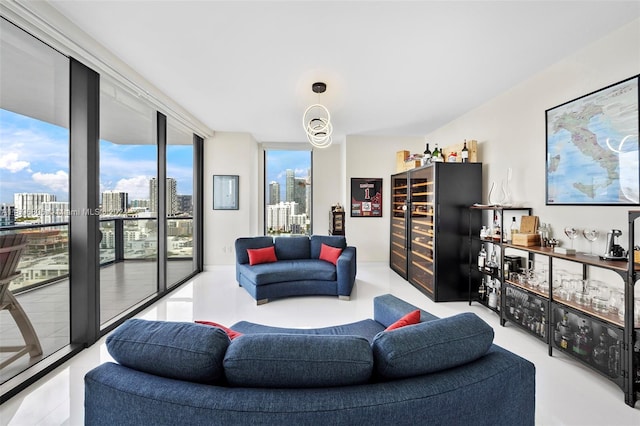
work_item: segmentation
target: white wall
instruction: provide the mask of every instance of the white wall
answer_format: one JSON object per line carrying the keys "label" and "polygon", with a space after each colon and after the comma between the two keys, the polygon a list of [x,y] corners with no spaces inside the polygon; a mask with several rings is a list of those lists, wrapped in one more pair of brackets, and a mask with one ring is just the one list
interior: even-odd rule
{"label": "white wall", "polygon": [[[578,228],[593,227],[604,234],[611,228],[621,229],[624,235],[618,242],[627,249],[627,213],[630,207],[590,206],[545,206],[545,110],[640,73],[640,20],[636,20],[515,87],[439,129],[427,135],[428,141],[439,142],[441,146],[467,139],[477,139],[481,145],[481,160],[484,164],[484,197],[486,201],[489,185],[495,181],[498,185],[506,176],[508,167],[513,168],[512,191],[515,202],[530,206],[541,221],[550,223],[556,237],[569,243],[562,230],[566,226],[571,225]],[[588,251],[589,245],[584,238],[578,238],[574,243],[576,249]],[[605,241],[603,235],[593,246],[596,252],[604,251]]]}
{"label": "white wall", "polygon": [[330,210],[331,206],[339,202],[344,206],[345,198],[345,189],[343,184],[345,174],[344,161],[344,150],[345,144],[333,144],[325,149],[314,149],[313,154],[312,180],[313,192],[313,208],[312,217],[314,234],[327,235],[329,231]]}
{"label": "white wall", "polygon": [[[396,152],[405,149],[415,153],[424,151],[423,137],[389,137],[347,136],[346,141],[346,150],[345,154],[346,174],[343,183],[346,192],[344,201],[345,211],[345,228],[348,245],[356,245],[358,261],[387,262],[389,258],[390,202],[390,175],[396,173]],[[350,217],[350,182],[351,178],[383,178],[383,217],[379,218],[367,217]]]}
{"label": "white wall", "polygon": [[[542,221],[551,224],[557,238],[566,239],[561,229],[570,224],[578,228],[593,227],[604,233],[611,228],[622,229],[624,234],[620,244],[627,248],[627,207],[607,207],[545,206],[545,110],[640,73],[640,20],[636,20],[475,109],[427,135],[427,140],[442,147],[469,139],[478,139],[480,160],[484,163],[483,176],[484,197],[486,201],[489,185],[494,181],[499,184],[506,176],[508,166],[513,169],[511,188],[515,202],[531,206]],[[389,243],[389,176],[395,172],[395,153],[406,148],[412,152],[423,152],[425,137],[388,137],[348,136],[344,144],[336,144],[324,150],[315,150],[313,160],[313,211],[314,233],[324,234],[328,232],[330,206],[338,201],[346,207],[346,234],[348,243],[357,246],[359,261],[388,261]],[[234,254],[227,251],[237,236],[261,234],[262,193],[258,163],[260,147],[249,134],[220,133],[205,142],[205,265],[234,263]],[[349,213],[350,181],[352,177],[383,178],[383,218],[351,218]],[[236,212],[211,211],[211,176],[215,174],[240,174],[240,210]],[[580,237],[574,244],[577,249],[587,251],[590,246]],[[603,251],[605,243],[603,235],[594,245],[594,251]]]}
{"label": "white wall", "polygon": [[[256,201],[259,197],[258,192],[258,145],[253,137],[247,133],[233,133],[217,132],[214,137],[207,138],[204,142],[204,262],[205,268],[212,265],[229,264],[235,263],[235,257],[233,249],[234,242],[237,237],[259,235],[258,227],[259,205]],[[213,175],[239,175],[239,210],[213,210]]]}

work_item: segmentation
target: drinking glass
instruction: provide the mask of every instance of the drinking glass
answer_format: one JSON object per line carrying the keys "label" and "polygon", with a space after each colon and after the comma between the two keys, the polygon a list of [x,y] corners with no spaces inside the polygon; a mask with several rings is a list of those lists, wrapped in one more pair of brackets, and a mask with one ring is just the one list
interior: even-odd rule
{"label": "drinking glass", "polygon": [[591,256],[595,256],[593,252],[593,243],[599,236],[599,231],[594,229],[585,229],[584,228],[583,233],[584,238],[588,240],[590,244],[590,251],[589,255]]}
{"label": "drinking glass", "polygon": [[573,249],[573,241],[577,238],[578,234],[578,230],[576,228],[572,227],[565,227],[564,230],[565,235],[570,239],[571,243],[571,249]]}

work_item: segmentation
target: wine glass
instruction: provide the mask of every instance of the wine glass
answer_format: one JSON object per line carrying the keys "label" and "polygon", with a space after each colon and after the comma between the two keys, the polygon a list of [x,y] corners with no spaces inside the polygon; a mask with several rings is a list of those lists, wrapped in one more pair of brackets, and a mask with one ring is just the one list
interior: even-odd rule
{"label": "wine glass", "polygon": [[564,232],[566,236],[570,239],[571,243],[571,249],[573,249],[573,241],[577,238],[578,234],[578,230],[576,228],[568,226],[570,227],[564,227]]}
{"label": "wine glass", "polygon": [[599,231],[594,229],[585,229],[584,228],[583,233],[584,238],[588,240],[590,244],[590,251],[589,255],[594,257],[592,246],[593,248],[593,243],[599,236]]}

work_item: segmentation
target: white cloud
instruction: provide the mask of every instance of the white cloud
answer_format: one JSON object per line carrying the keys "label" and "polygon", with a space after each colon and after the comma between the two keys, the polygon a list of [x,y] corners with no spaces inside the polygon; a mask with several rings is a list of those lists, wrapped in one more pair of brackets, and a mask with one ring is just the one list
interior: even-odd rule
{"label": "white cloud", "polygon": [[47,187],[55,191],[63,192],[68,194],[69,181],[69,177],[67,172],[60,170],[54,173],[45,173],[37,172],[32,175],[32,179],[37,183]]}
{"label": "white cloud", "polygon": [[150,184],[149,183],[151,178],[147,176],[135,176],[137,177],[121,179],[116,183],[114,190],[128,193],[129,200],[140,199],[149,199]]}
{"label": "white cloud", "polygon": [[11,172],[11,173],[15,173],[24,170],[31,171],[28,169],[30,165],[29,161],[19,160],[18,152],[9,152],[4,154],[0,155],[0,169],[5,169]]}

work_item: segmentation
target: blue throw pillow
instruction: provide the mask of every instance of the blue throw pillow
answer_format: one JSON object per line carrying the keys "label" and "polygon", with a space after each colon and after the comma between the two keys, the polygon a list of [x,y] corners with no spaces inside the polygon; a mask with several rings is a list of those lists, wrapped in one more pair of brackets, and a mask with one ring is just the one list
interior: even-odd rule
{"label": "blue throw pillow", "polygon": [[123,366],[160,376],[181,380],[204,383],[211,383],[223,378],[222,362],[229,343],[229,338],[222,329],[198,324],[181,322],[150,321],[138,319],[131,319],[126,321],[108,336],[106,343],[109,352],[114,359]]}
{"label": "blue throw pillow", "polygon": [[434,320],[389,331],[383,331],[374,338],[372,345],[376,371],[382,378],[396,379],[431,373],[464,364],[479,358],[485,354],[493,342],[494,330],[474,313],[464,313],[450,317]]}
{"label": "blue throw pillow", "polygon": [[251,335],[245,334],[233,340],[228,348],[224,361],[225,375],[230,385],[244,387],[289,388],[303,388],[341,386],[362,384],[370,379],[373,368],[373,358],[370,345],[365,338],[356,336],[273,334],[259,334]]}

